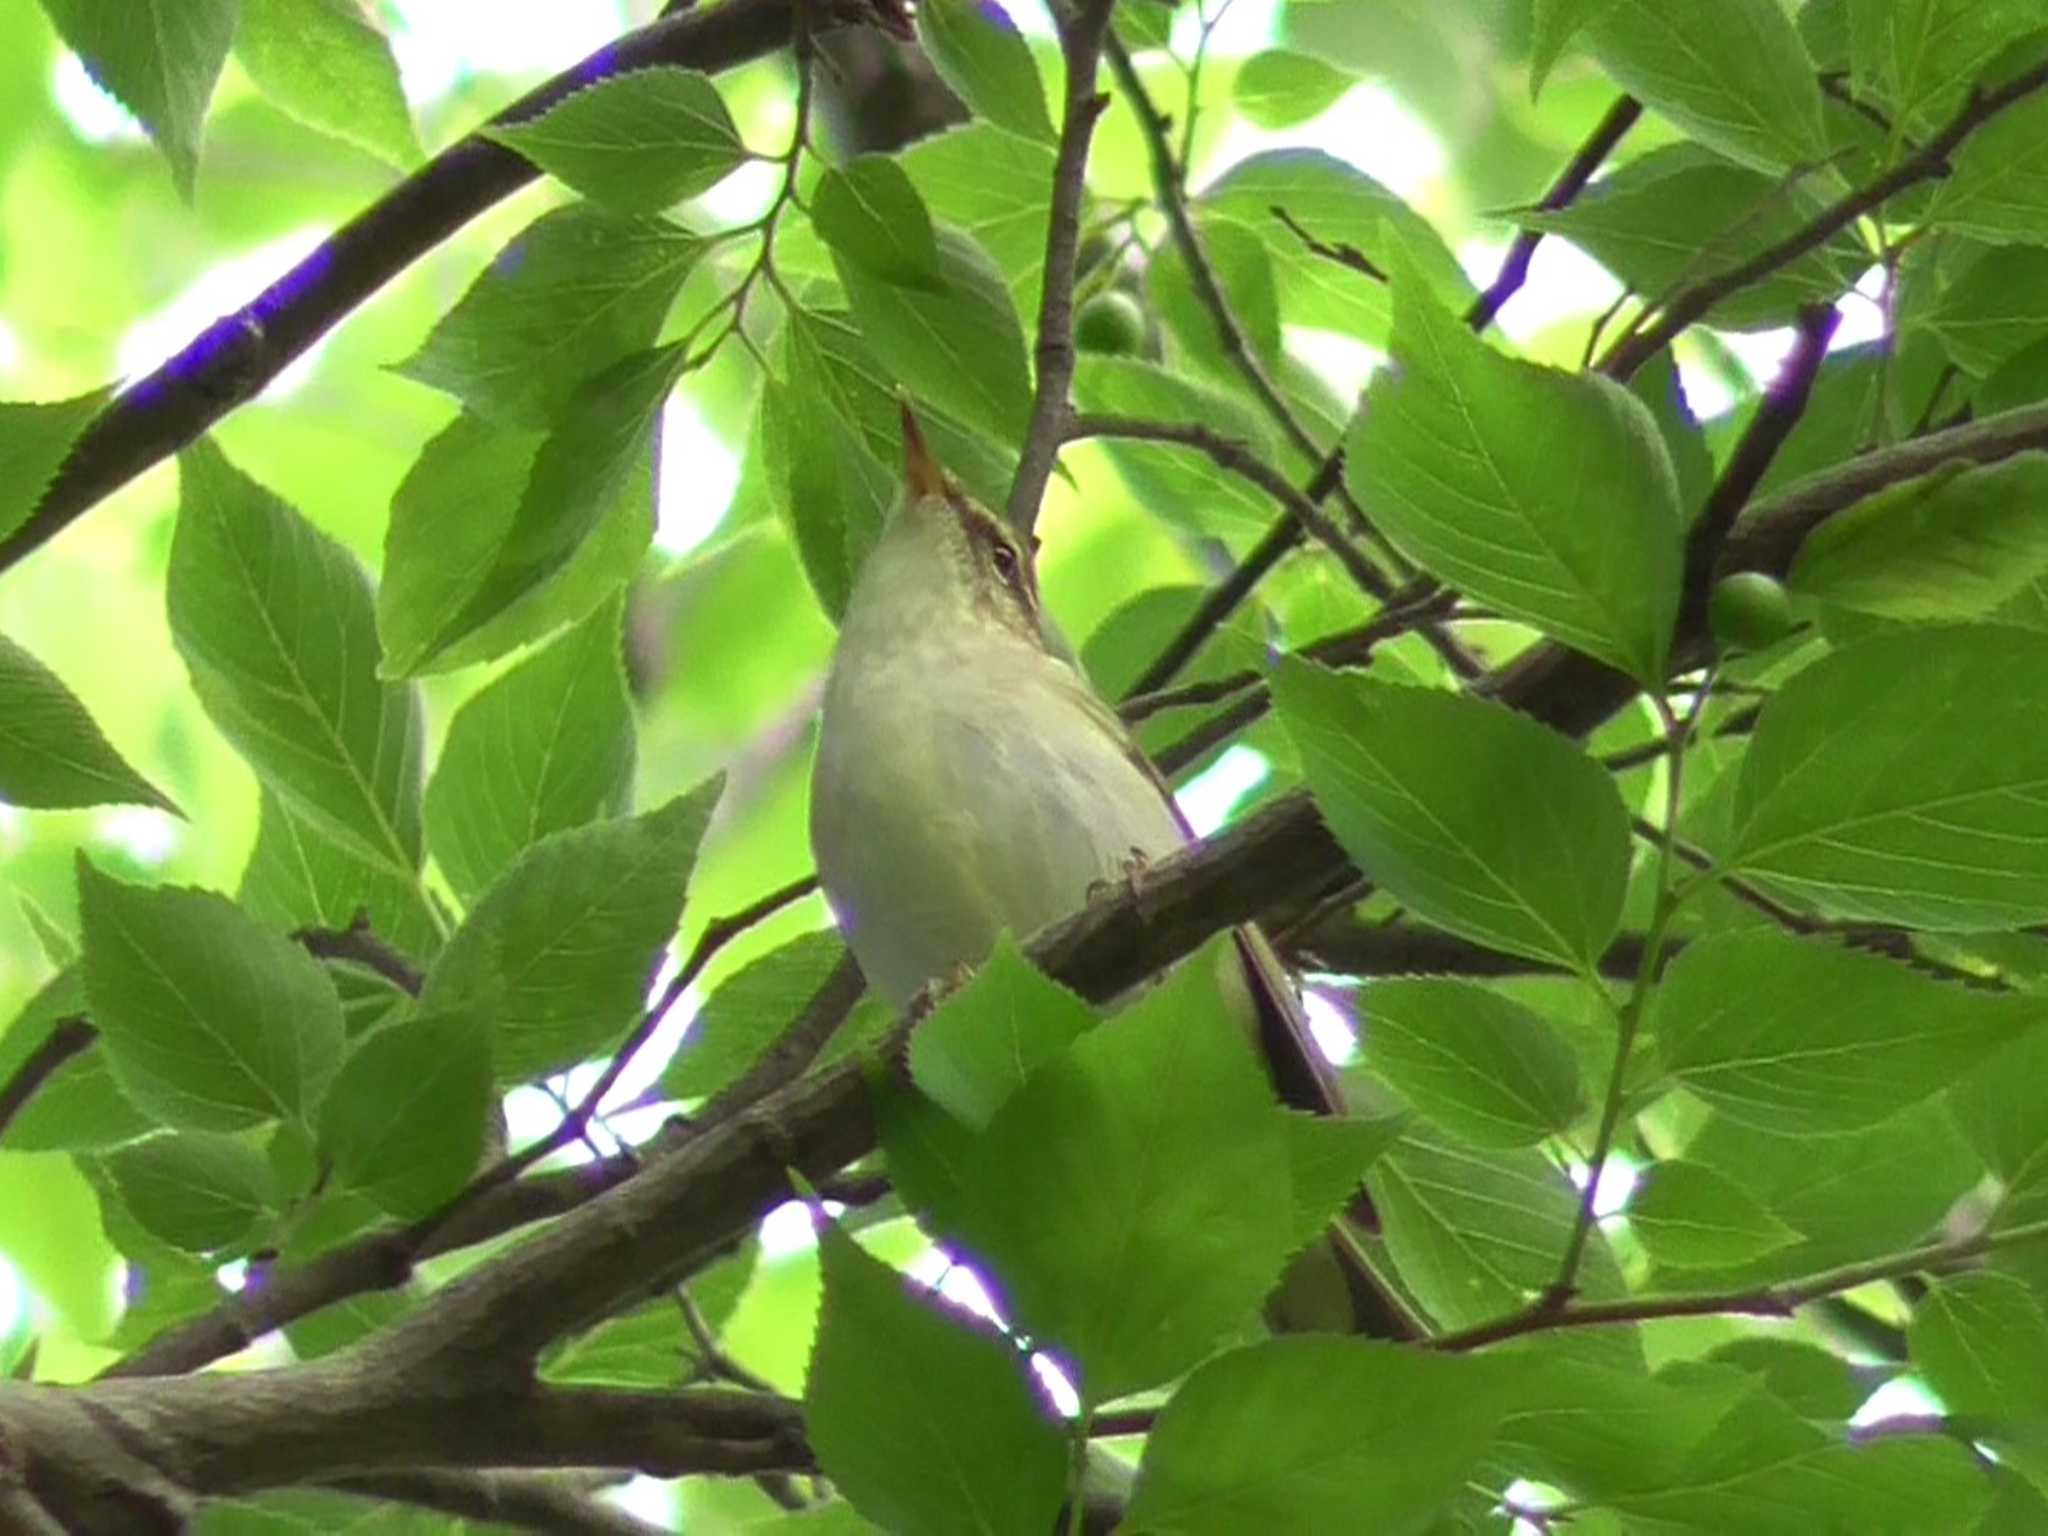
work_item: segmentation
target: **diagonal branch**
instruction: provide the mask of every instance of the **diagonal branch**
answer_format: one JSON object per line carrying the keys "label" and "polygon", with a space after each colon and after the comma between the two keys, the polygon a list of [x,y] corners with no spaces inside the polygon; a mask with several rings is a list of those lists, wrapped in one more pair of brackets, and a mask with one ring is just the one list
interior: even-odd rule
{"label": "diagonal branch", "polygon": [[1976,130],[2010,106],[2048,87],[2048,61],[2044,61],[1993,90],[1974,90],[1956,114],[1917,150],[1888,171],[1837,200],[1798,231],[1739,264],[1700,281],[1672,298],[1652,324],[1621,340],[1601,363],[1600,372],[1623,382],[1678,335],[1729,296],[1765,278],[1818,247],[1859,218],[1880,208],[1890,197],[1921,182],[1940,179],[1950,173],[1949,156]]}
{"label": "diagonal branch", "polygon": [[[212,324],[162,367],[128,387],[88,426],[30,517],[0,542],[0,573],[11,568],[124,483],[184,446],[249,399],[377,290],[472,219],[538,176],[535,167],[512,151],[473,132],[402,180],[246,305]],[[790,42],[794,0],[727,0],[721,4],[668,17],[627,34],[527,94],[489,120],[497,126],[532,118],[572,92],[607,78],[656,65],[679,65],[715,73],[761,57]],[[837,22],[892,19],[892,0],[832,0],[830,17]]]}
{"label": "diagonal branch", "polygon": [[[1555,212],[1571,204],[1642,113],[1641,103],[1625,94],[1616,99],[1566,165],[1561,174],[1535,206],[1537,212]],[[1516,234],[1492,283],[1476,298],[1464,317],[1474,331],[1483,331],[1526,281],[1535,252],[1545,235],[1541,229],[1523,229]]]}

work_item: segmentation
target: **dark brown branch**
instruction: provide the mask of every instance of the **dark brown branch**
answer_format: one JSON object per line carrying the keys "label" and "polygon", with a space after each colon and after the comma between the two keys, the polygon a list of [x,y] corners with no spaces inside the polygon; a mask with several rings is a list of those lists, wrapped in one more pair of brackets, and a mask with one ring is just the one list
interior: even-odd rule
{"label": "dark brown branch", "polygon": [[376,936],[367,909],[358,909],[347,929],[334,929],[314,926],[300,929],[292,935],[294,941],[316,958],[345,960],[360,965],[382,977],[408,996],[418,998],[423,988],[425,978],[406,956]]}
{"label": "dark brown branch", "polygon": [[[215,322],[163,366],[127,388],[88,426],[31,516],[0,543],[0,573],[12,567],[121,485],[199,436],[228,412],[252,398],[318,339],[400,272],[474,218],[537,176],[534,166],[505,147],[472,133],[408,176],[245,306]],[[622,37],[519,99],[489,121],[497,126],[532,118],[570,93],[603,79],[661,63],[717,72],[769,54],[790,41],[792,0],[727,0],[720,4],[657,21]],[[835,19],[880,18],[889,0],[833,0]]]}
{"label": "dark brown branch", "polygon": [[1347,243],[1332,243],[1321,240],[1303,226],[1285,206],[1274,204],[1268,210],[1310,253],[1373,281],[1384,284],[1389,281],[1387,273],[1356,247]]}
{"label": "dark brown branch", "polygon": [[1239,442],[1200,424],[1169,422],[1104,414],[1079,414],[1067,421],[1063,436],[1067,440],[1091,437],[1112,437],[1179,444],[1199,451],[1223,468],[1253,483],[1287,509],[1289,516],[1316,537],[1343,564],[1354,581],[1366,592],[1385,601],[1393,594],[1390,585],[1305,493]]}
{"label": "dark brown branch", "polygon": [[1690,1316],[1739,1315],[1790,1317],[1798,1308],[1866,1284],[1925,1272],[1941,1274],[1987,1253],[2048,1239],[2048,1222],[2038,1222],[1926,1245],[1909,1251],[1820,1271],[1783,1283],[1734,1291],[1644,1296],[1596,1303],[1537,1304],[1524,1311],[1428,1341],[1431,1349],[1459,1352],[1543,1332]]}
{"label": "dark brown branch", "polygon": [[[1225,579],[1210,589],[1182,627],[1125,691],[1124,705],[1165,687],[1229,618],[1263,578],[1300,544],[1304,529],[1298,520],[1289,513],[1276,521]],[[1325,461],[1331,473],[1317,477],[1303,494],[1317,503],[1328,493],[1323,483],[1341,474],[1341,456]]]}
{"label": "dark brown branch", "polygon": [[1683,629],[1704,628],[1708,599],[1726,542],[1766,471],[1805,411],[1828,346],[1841,317],[1831,304],[1802,308],[1796,319],[1796,340],[1711,491],[1688,536],[1681,593],[1680,624]]}
{"label": "dark brown branch", "polygon": [[[1409,631],[1426,632],[1427,627],[1447,615],[1455,600],[1452,594],[1420,579],[1392,595],[1382,612],[1359,627],[1323,638],[1303,648],[1303,655],[1329,666],[1352,666],[1364,663],[1378,646]],[[1239,674],[1217,681],[1215,685],[1234,684],[1242,688],[1242,696],[1154,755],[1161,772],[1171,777],[1213,748],[1261,718],[1270,706],[1270,696],[1262,677]]]}
{"label": "dark brown branch", "polygon": [[[1641,103],[1624,94],[1612,104],[1535,207],[1540,212],[1556,212],[1573,202],[1611,152],[1641,115]],[[1516,234],[1492,283],[1475,298],[1464,318],[1474,332],[1485,330],[1506,303],[1525,284],[1536,249],[1545,236],[1541,229],[1523,229]]]}
{"label": "dark brown branch", "polygon": [[1088,157],[1094,129],[1109,100],[1095,90],[1098,66],[1114,0],[1084,0],[1060,22],[1060,42],[1065,64],[1065,107],[1053,175],[1035,347],[1036,389],[1019,461],[1006,506],[1008,521],[1027,536],[1034,527],[1045,489],[1057,459],[1063,426],[1070,412],[1069,394],[1076,365],[1073,301],[1076,260]]}
{"label": "dark brown branch", "polygon": [[[1289,958],[1305,968],[1368,977],[1400,975],[1504,976],[1539,974],[1570,974],[1566,969],[1487,948],[1446,932],[1407,922],[1364,922],[1346,912],[1325,917],[1293,935],[1285,947]],[[1623,934],[1610,945],[1597,962],[1601,975],[1632,982],[1639,970],[1643,951],[1643,935]],[[1666,942],[1667,952],[1683,946]]]}
{"label": "dark brown branch", "polygon": [[24,1058],[0,1087],[0,1140],[13,1119],[27,1106],[46,1082],[69,1061],[91,1047],[98,1037],[96,1028],[84,1016],[72,1016],[57,1021],[43,1041]]}
{"label": "dark brown branch", "polygon": [[1916,151],[1867,184],[1843,196],[1794,233],[1747,260],[1688,287],[1667,303],[1651,324],[1620,341],[1601,363],[1601,372],[1622,382],[1721,301],[1791,264],[1867,213],[1875,211],[1899,191],[1949,174],[1949,156],[1977,129],[2002,111],[2048,86],[2048,61],[2042,61],[1994,90],[1973,90],[1961,109]]}

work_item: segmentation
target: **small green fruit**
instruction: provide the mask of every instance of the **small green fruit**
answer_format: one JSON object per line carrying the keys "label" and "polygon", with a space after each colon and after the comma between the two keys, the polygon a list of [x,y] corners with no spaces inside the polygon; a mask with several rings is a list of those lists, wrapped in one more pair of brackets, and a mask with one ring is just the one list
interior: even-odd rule
{"label": "small green fruit", "polygon": [[1077,348],[1083,351],[1116,355],[1134,355],[1142,350],[1147,329],[1145,313],[1133,296],[1119,291],[1107,291],[1089,299],[1081,308],[1076,316],[1075,335]]}
{"label": "small green fruit", "polygon": [[1753,651],[1764,650],[1792,632],[1797,625],[1788,591],[1778,580],[1759,571],[1737,572],[1717,582],[1709,599],[1710,628],[1722,649]]}

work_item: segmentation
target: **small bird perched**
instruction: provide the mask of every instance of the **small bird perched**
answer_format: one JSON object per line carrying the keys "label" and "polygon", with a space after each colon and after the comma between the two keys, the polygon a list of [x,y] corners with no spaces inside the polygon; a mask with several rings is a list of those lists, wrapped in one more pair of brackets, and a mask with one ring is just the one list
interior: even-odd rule
{"label": "small bird perched", "polygon": [[[967,497],[933,459],[905,406],[906,496],[865,561],[848,602],[825,695],[813,780],[811,838],[823,887],[871,987],[900,1010],[926,985],[985,959],[1004,929],[1022,938],[1083,906],[1094,889],[1193,840],[1169,790],[1112,709],[1094,692],[1042,611],[1030,553],[1001,518]],[[1239,990],[1277,1092],[1290,1107],[1328,1114],[1343,1112],[1334,1075],[1312,1040],[1291,983],[1256,928],[1237,932]],[[1283,1308],[1289,1326],[1354,1327],[1363,1276],[1347,1274],[1343,1307]]]}

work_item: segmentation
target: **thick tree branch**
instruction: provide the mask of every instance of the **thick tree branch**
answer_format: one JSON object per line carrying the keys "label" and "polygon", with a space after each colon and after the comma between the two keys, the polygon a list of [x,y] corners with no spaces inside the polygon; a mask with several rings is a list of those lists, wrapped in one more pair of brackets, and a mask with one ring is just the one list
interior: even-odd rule
{"label": "thick tree branch", "polygon": [[[29,519],[0,542],[0,572],[10,569],[115,489],[196,438],[231,410],[252,398],[315,341],[395,276],[462,226],[539,175],[531,164],[503,146],[472,133],[408,176],[245,306],[213,323],[166,364],[127,388],[88,426]],[[496,126],[532,118],[578,88],[630,71],[667,63],[714,73],[771,53],[792,37],[792,0],[725,0],[719,4],[658,20],[621,38],[517,100],[489,121]],[[896,20],[892,0],[831,0],[828,21]]]}
{"label": "thick tree branch", "polygon": [[2031,405],[1876,450],[1803,478],[1748,507],[1729,540],[1721,562],[1722,570],[1758,570],[1781,576],[1789,570],[1806,538],[1830,517],[1870,495],[1953,462],[1965,461],[1980,465],[1996,463],[2023,452],[2048,450],[2048,405]]}
{"label": "thick tree branch", "polygon": [[1977,129],[2011,106],[2048,86],[2048,61],[2044,61],[1992,90],[1973,90],[1961,108],[1914,152],[1877,178],[1843,196],[1794,233],[1747,260],[1684,289],[1665,305],[1652,323],[1619,341],[1599,366],[1604,374],[1623,381],[1721,301],[1796,261],[1904,189],[1949,175],[1949,156]]}
{"label": "thick tree branch", "polygon": [[1065,69],[1064,114],[1052,181],[1035,350],[1036,390],[1020,458],[1005,510],[1011,525],[1028,535],[1034,527],[1043,495],[1054,466],[1070,406],[1069,397],[1075,366],[1073,288],[1088,156],[1096,123],[1109,101],[1095,89],[1099,62],[1114,0],[1083,0],[1059,26]]}

